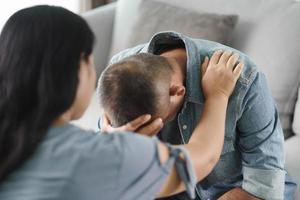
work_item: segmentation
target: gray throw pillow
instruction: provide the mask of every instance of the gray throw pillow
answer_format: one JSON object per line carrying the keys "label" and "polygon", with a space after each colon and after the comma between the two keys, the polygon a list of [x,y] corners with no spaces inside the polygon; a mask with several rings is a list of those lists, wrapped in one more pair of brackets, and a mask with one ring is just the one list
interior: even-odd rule
{"label": "gray throw pillow", "polygon": [[170,30],[182,33],[193,38],[200,38],[214,41],[225,44],[228,43],[232,32],[237,22],[237,15],[219,15],[215,14],[201,13],[178,7],[156,1],[145,0],[140,3],[138,14],[136,18],[128,40],[127,47],[131,47],[149,41],[155,33],[163,31],[170,31]]}

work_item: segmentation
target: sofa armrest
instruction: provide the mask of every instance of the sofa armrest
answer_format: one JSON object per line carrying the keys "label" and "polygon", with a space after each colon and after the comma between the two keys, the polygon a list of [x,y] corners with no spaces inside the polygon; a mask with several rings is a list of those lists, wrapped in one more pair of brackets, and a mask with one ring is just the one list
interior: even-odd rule
{"label": "sofa armrest", "polygon": [[95,35],[96,39],[95,47],[93,53],[95,60],[95,64],[97,73],[97,77],[98,77],[106,66],[109,60],[109,54],[110,50],[113,31],[114,19],[115,15],[116,3],[110,3],[110,4],[103,6],[100,7],[84,13],[83,12],[82,16],[88,23],[93,31]]}

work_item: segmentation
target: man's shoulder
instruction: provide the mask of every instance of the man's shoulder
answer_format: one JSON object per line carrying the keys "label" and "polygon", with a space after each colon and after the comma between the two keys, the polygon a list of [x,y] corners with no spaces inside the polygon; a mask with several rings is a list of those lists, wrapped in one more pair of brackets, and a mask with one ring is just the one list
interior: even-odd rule
{"label": "man's shoulder", "polygon": [[192,41],[196,44],[198,51],[199,49],[200,54],[211,56],[215,51],[220,50],[226,50],[234,52],[232,53],[237,53],[239,56],[239,61],[244,63],[244,69],[242,73],[238,82],[241,84],[248,86],[251,85],[255,78],[259,73],[262,73],[259,68],[253,60],[245,53],[232,47],[216,42],[202,39],[192,39]]}
{"label": "man's shoulder", "polygon": [[113,64],[120,61],[121,60],[132,55],[138,54],[139,53],[146,49],[148,45],[148,43],[144,44],[141,44],[131,48],[126,49],[114,55],[111,59],[109,63],[109,65]]}

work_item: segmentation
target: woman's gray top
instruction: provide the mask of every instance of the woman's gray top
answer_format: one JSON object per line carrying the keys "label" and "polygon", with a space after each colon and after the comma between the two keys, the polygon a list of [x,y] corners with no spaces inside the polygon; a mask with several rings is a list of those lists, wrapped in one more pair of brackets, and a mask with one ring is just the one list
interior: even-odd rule
{"label": "woman's gray top", "polygon": [[[158,140],[155,138],[150,138],[132,133],[123,133],[101,134],[90,131],[83,130],[70,124],[66,124],[58,127],[51,128],[33,156],[20,168],[7,178],[8,179],[0,185],[0,200],[48,200],[52,199],[71,200],[147,200],[154,199],[156,194],[162,186],[176,161],[176,153],[171,154],[170,158],[163,166],[160,162],[157,149]],[[194,191],[195,181],[195,175],[190,165],[190,161],[187,154],[186,159],[185,166],[178,167],[185,169],[186,173],[181,176],[185,181],[188,190],[191,195]],[[184,179],[184,175],[189,176]]]}

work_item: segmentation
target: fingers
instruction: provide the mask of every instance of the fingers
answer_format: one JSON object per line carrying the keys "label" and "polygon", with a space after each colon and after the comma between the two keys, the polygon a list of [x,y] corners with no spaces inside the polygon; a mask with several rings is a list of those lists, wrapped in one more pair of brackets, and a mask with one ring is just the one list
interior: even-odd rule
{"label": "fingers", "polygon": [[227,62],[226,67],[232,70],[233,70],[234,66],[236,66],[236,64],[239,58],[239,55],[237,53],[233,53],[235,54],[231,55]]}
{"label": "fingers", "polygon": [[221,50],[217,50],[219,51],[215,51],[212,56],[210,60],[211,63],[216,65],[217,64],[219,63],[219,60],[221,56],[223,51]]}
{"label": "fingers", "polygon": [[155,120],[149,124],[139,129],[137,132],[143,135],[152,136],[157,134],[163,127],[163,122],[161,118],[159,118]]}
{"label": "fingers", "polygon": [[148,114],[144,115],[141,116],[133,120],[122,126],[118,127],[112,127],[108,118],[106,114],[103,113],[102,115],[101,124],[101,131],[104,132],[124,131],[136,132],[137,130],[138,129],[145,124],[151,119],[151,115]]}
{"label": "fingers", "polygon": [[151,119],[151,115],[147,114],[145,115],[143,115],[135,119],[134,120],[127,123],[124,128],[125,128],[126,131],[135,131],[150,120]]}
{"label": "fingers", "polygon": [[234,70],[233,73],[235,77],[235,79],[238,79],[240,76],[242,72],[244,67],[244,63],[239,63]]}
{"label": "fingers", "polygon": [[221,56],[219,60],[218,64],[226,64],[231,56],[232,54],[232,52],[230,51],[225,51]]}
{"label": "fingers", "polygon": [[209,62],[209,58],[206,56],[203,63],[202,62],[201,71],[201,77],[202,75],[202,78],[205,73],[207,69]]}

